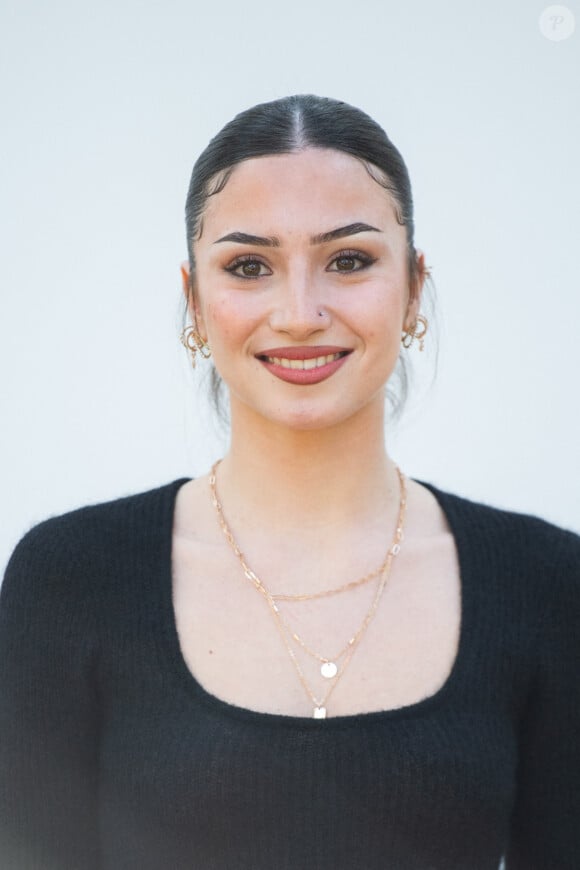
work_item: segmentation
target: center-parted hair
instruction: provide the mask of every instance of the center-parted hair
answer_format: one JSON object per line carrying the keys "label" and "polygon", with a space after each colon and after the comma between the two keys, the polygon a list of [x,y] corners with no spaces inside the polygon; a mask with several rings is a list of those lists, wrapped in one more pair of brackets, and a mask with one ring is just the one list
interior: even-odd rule
{"label": "center-parted hair", "polygon": [[[410,294],[414,294],[419,278],[414,238],[414,217],[412,191],[407,167],[400,153],[379,124],[363,111],[339,100],[307,94],[286,97],[256,105],[238,114],[213,137],[194,165],[186,200],[186,233],[191,275],[195,275],[194,242],[203,234],[203,216],[207,199],[223,190],[236,165],[248,159],[297,152],[307,148],[333,149],[348,154],[361,161],[372,178],[385,189],[393,202],[398,222],[406,227],[407,243],[407,260]],[[400,357],[395,376],[397,391],[389,384],[388,396],[394,411],[400,411],[408,386],[408,373],[404,358]],[[218,409],[221,379],[212,365],[212,392]],[[184,325],[187,317],[187,305],[183,313]]]}

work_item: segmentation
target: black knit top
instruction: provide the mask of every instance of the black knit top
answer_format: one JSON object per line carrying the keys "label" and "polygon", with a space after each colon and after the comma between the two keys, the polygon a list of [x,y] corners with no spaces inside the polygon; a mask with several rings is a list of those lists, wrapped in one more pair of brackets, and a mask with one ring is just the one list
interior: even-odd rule
{"label": "black knit top", "polygon": [[432,870],[497,870],[503,854],[508,870],[580,870],[580,537],[542,520],[478,504],[429,486],[447,517],[458,548],[462,594],[461,638],[454,666],[442,689],[424,700],[402,708],[319,720],[258,712],[226,703],[204,690],[186,666],[178,640],[171,595],[172,521],[176,494],[185,477],[151,490],[77,509],[39,523],[23,536],[10,558],[0,596],[0,867],[4,870]]}

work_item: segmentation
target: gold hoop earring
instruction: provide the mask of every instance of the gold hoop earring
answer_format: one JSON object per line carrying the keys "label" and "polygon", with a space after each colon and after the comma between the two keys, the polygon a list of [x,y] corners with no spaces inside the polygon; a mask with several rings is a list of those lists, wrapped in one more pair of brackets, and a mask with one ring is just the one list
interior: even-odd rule
{"label": "gold hoop earring", "polygon": [[428,320],[422,315],[418,315],[414,324],[410,330],[404,331],[401,340],[403,347],[407,349],[410,348],[416,338],[419,343],[419,349],[422,353],[424,349],[424,337],[428,328]]}
{"label": "gold hoop earring", "polygon": [[211,355],[211,351],[208,344],[199,333],[194,326],[185,327],[180,336],[180,340],[184,347],[190,351],[192,368],[196,368],[196,355],[198,351],[204,359],[208,359]]}

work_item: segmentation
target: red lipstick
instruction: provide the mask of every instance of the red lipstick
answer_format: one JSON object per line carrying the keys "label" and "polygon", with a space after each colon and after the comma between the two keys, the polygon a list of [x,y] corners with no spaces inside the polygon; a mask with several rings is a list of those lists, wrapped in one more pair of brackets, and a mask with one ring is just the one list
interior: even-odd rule
{"label": "red lipstick", "polygon": [[329,377],[343,365],[351,350],[336,346],[292,346],[271,348],[256,354],[256,358],[276,377],[287,382],[299,385],[309,385],[321,382]]}

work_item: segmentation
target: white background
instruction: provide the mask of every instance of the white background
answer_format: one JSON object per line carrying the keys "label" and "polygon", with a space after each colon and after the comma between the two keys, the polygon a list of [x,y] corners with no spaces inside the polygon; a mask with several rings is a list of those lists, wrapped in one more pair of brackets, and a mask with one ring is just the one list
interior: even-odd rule
{"label": "white background", "polygon": [[386,130],[407,161],[415,196],[417,246],[425,251],[437,285],[441,352],[435,385],[428,391],[429,365],[421,363],[414,400],[398,429],[387,434],[391,453],[408,474],[478,500],[539,515],[580,531],[578,389],[580,317],[579,267],[580,33],[559,42],[543,37],[537,22],[546,4],[520,0],[467,4],[460,2],[357,0],[206,2],[162,0],[1,0],[0,29],[2,102],[0,238],[2,415],[0,561],[3,565],[19,537],[34,523],[79,505],[113,498],[204,472],[224,448],[178,340],[180,303],[179,264],[186,255],[183,221],[184,199],[193,162],[213,134],[237,112],[258,102],[297,92],[311,92],[346,100],[370,113]]}

